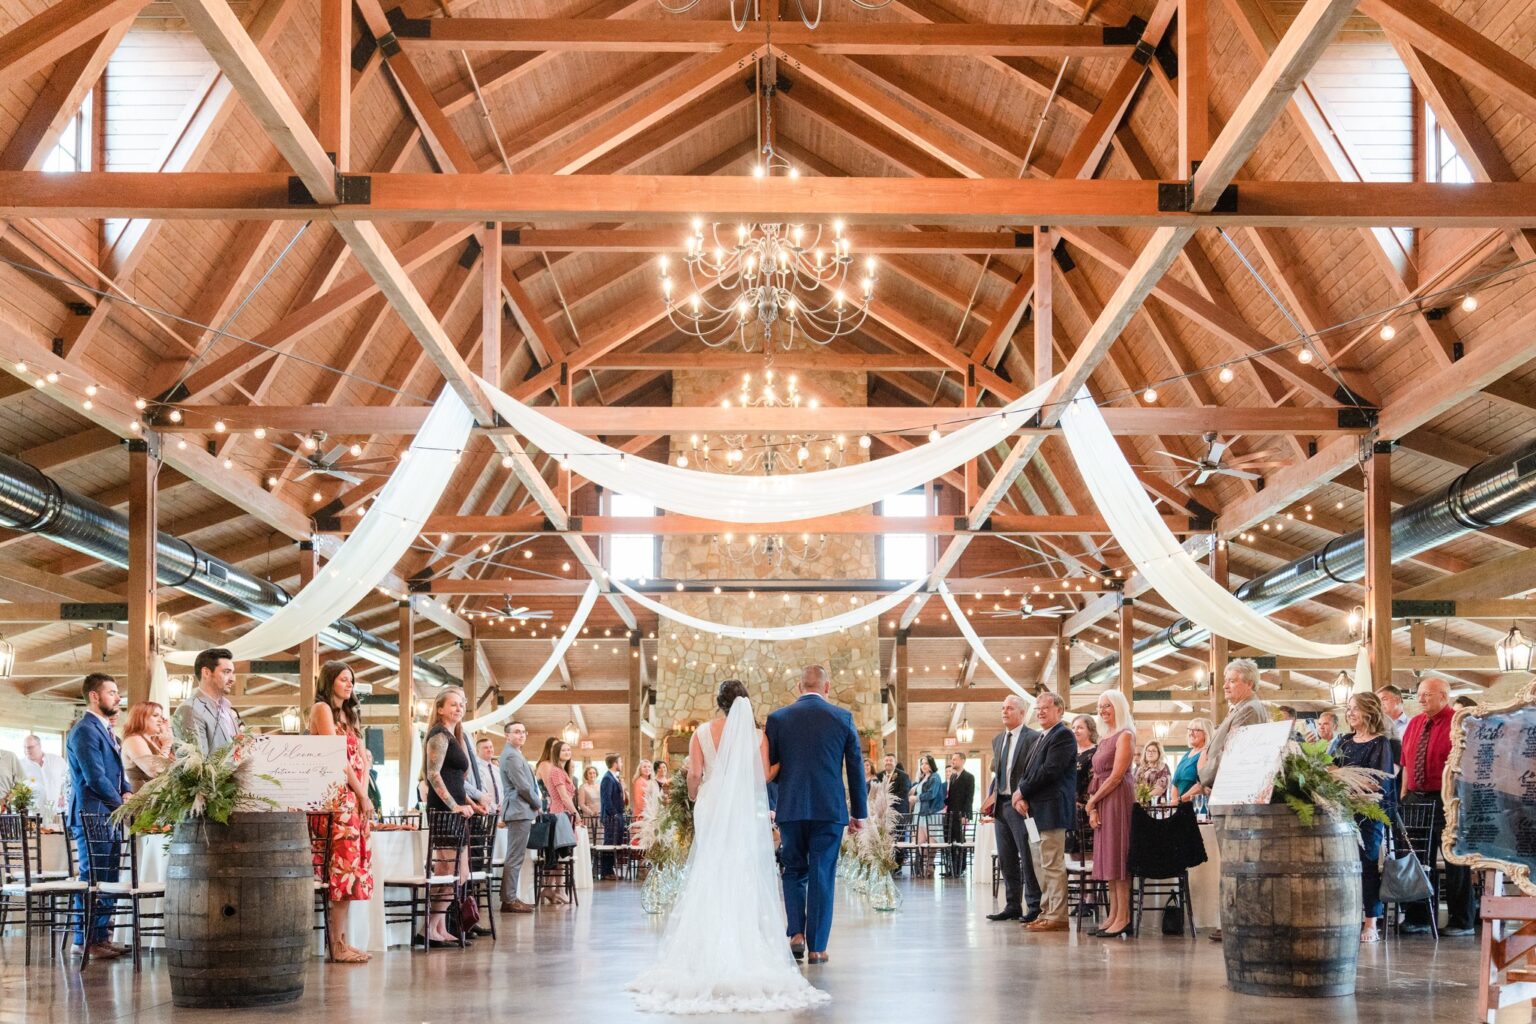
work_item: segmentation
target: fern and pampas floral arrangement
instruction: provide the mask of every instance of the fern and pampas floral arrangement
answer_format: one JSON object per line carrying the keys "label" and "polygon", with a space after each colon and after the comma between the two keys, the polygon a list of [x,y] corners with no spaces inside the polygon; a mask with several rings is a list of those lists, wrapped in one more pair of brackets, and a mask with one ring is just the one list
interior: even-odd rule
{"label": "fern and pampas floral arrangement", "polygon": [[272,810],[278,806],[274,801],[247,793],[249,782],[255,778],[276,782],[271,776],[256,775],[250,761],[243,756],[254,741],[254,737],[242,736],[233,742],[206,755],[195,745],[176,740],[173,747],[173,756],[163,771],[150,780],[113,812],[112,819],[117,824],[128,822],[135,833],[163,831],[189,818],[201,818],[226,825],[234,812]]}

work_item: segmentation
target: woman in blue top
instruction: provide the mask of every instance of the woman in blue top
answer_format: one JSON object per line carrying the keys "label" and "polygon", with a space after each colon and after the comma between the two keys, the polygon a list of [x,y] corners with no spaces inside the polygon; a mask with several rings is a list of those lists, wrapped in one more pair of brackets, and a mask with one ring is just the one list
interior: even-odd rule
{"label": "woman in blue top", "polygon": [[943,814],[946,789],[942,776],[938,773],[935,759],[930,755],[923,755],[920,759],[919,780],[912,792],[916,798],[915,809],[920,816]]}
{"label": "woman in blue top", "polygon": [[1199,762],[1205,751],[1213,725],[1208,719],[1200,718],[1191,721],[1187,727],[1189,749],[1177,765],[1173,774],[1172,783],[1178,802],[1188,802],[1205,792],[1198,779]]}

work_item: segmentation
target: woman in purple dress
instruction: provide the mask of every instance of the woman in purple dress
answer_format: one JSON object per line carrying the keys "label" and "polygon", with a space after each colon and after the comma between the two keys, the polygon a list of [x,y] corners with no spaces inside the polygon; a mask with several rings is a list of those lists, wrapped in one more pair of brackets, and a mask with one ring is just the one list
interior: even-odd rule
{"label": "woman in purple dress", "polygon": [[1135,802],[1135,792],[1130,773],[1135,743],[1135,726],[1128,701],[1119,691],[1107,691],[1099,696],[1097,710],[1105,728],[1093,759],[1093,776],[1086,805],[1089,823],[1095,829],[1092,870],[1093,879],[1106,882],[1110,898],[1110,915],[1103,925],[1088,934],[1109,938],[1128,936],[1130,921],[1130,881],[1127,864],[1132,808]]}

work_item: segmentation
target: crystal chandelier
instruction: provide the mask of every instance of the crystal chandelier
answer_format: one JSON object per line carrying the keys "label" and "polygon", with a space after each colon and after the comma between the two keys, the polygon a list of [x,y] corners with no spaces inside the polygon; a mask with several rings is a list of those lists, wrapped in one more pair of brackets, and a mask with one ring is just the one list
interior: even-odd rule
{"label": "crystal chandelier", "polygon": [[[850,444],[847,435],[791,434],[726,434],[690,436],[688,449],[679,453],[675,459],[677,467],[746,475],[772,475],[778,472],[833,468],[842,465]],[[818,408],[817,399],[803,399],[799,391],[797,375],[789,374],[781,389],[771,365],[765,365],[760,385],[751,373],[744,373],[735,399],[726,398],[721,401],[722,408]],[[871,443],[869,435],[861,435],[856,442],[861,449],[868,450]]]}
{"label": "crystal chandelier", "polygon": [[733,568],[739,576],[766,576],[780,569],[800,569],[821,559],[827,548],[827,535],[806,533],[794,534],[755,534],[737,535],[733,531],[710,537],[710,552],[718,562]]}
{"label": "crystal chandelier", "polygon": [[[876,260],[867,256],[862,263],[862,276],[851,279],[855,262],[842,220],[835,220],[829,229],[777,222],[741,223],[732,228],[695,218],[684,242],[683,264],[687,272],[687,295],[682,295],[666,255],[659,257],[660,281],[669,317],[676,328],[716,348],[738,339],[743,351],[791,348],[797,336],[821,347],[858,329],[866,319],[876,280]],[[761,160],[754,166],[753,176],[798,179],[798,171],[774,149],[772,107],[776,86],[759,84],[764,101],[758,104]]]}

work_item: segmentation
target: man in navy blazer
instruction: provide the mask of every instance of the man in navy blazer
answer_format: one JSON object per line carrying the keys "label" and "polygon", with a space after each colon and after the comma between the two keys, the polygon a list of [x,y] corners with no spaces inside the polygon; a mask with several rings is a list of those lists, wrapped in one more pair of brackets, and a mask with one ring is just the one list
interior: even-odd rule
{"label": "man in navy blazer", "polygon": [[1076,816],[1076,740],[1064,723],[1065,705],[1057,694],[1046,690],[1037,696],[1035,710],[1043,730],[1027,756],[1022,772],[1017,779],[1012,799],[1014,809],[1021,817],[1033,819],[1039,835],[1034,866],[1042,892],[1040,917],[1027,925],[1028,931],[1067,931],[1067,875],[1065,863],[1065,835]]}
{"label": "man in navy blazer", "polygon": [[[609,753],[604,760],[608,770],[600,781],[600,810],[602,818],[604,835],[604,845],[611,846],[623,845],[627,840],[624,827],[625,797],[625,788],[622,778],[622,757],[616,753]],[[600,874],[603,879],[612,879],[614,875],[614,853],[605,851],[600,858]]]}
{"label": "man in navy blazer", "polygon": [[[120,750],[108,720],[118,709],[119,691],[113,676],[103,673],[92,673],[83,679],[82,694],[87,703],[87,712],[71,729],[66,740],[67,760],[72,784],[67,818],[74,837],[81,880],[90,882],[89,866],[91,851],[87,842],[83,814],[108,814],[117,809],[131,791],[124,773]],[[85,934],[81,895],[76,897],[77,913],[74,938],[77,948],[92,957],[109,958],[122,955],[128,948],[108,941],[114,898],[104,895],[97,897],[89,934]],[[105,857],[108,864],[96,872],[99,881],[116,881],[119,855],[115,843],[96,851],[98,858]]]}
{"label": "man in navy blazer", "polygon": [[812,665],[803,671],[796,702],[769,715],[765,724],[768,758],[777,786],[775,818],[781,835],[782,882],[791,950],[797,959],[809,953],[810,964],[825,963],[833,911],[836,869],[844,828],[859,829],[868,815],[866,786],[858,733],[851,713],[828,701],[829,679],[825,668]]}

